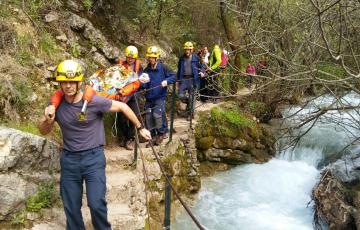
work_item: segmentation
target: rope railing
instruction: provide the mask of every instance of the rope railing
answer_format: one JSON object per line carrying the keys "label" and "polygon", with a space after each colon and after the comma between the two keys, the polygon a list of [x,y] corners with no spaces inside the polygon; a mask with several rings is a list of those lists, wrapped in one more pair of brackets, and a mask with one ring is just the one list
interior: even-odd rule
{"label": "rope railing", "polygon": [[[174,194],[184,208],[195,224],[200,230],[205,230],[205,229],[200,223],[187,205],[181,197],[175,188],[172,184],[170,179],[168,175],[166,174],[165,169],[161,160],[158,153],[156,152],[153,144],[151,140],[149,140],[149,142],[152,152],[155,157],[160,169],[161,173],[162,174],[169,185]],[[139,106],[138,100],[139,99],[135,98],[137,108],[140,109]],[[140,122],[145,126],[144,121],[141,116],[140,118]]]}

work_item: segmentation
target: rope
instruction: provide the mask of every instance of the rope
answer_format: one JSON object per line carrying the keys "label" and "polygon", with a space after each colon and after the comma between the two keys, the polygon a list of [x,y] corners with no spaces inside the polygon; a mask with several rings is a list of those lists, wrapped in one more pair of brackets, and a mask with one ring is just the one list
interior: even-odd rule
{"label": "rope", "polygon": [[[205,228],[204,228],[193,214],[189,208],[180,196],[177,191],[172,184],[168,176],[166,175],[164,167],[157,152],[155,150],[151,140],[149,140],[149,143],[153,153],[160,168],[162,174],[165,178],[166,180],[169,184],[174,194],[180,202],[193,221],[200,230],[205,230]],[[140,110],[137,97],[136,99],[135,97],[137,109],[140,111]],[[140,117],[140,121],[144,127],[144,122],[141,116]]]}
{"label": "rope", "polygon": [[[135,128],[135,140],[138,147],[139,152],[140,150],[140,155],[142,162],[142,167],[143,167],[142,171],[144,176],[145,190],[145,195],[147,207],[148,218],[149,226],[150,230],[151,230],[150,214],[148,194],[148,190],[146,189],[149,189],[152,196],[154,197],[153,192],[149,184],[149,177],[146,169],[144,155],[141,148],[140,147],[138,135],[138,132]],[[159,210],[158,209],[156,205],[155,207],[157,216],[160,222],[163,222],[161,218]],[[134,161],[137,161],[137,159],[134,159]]]}

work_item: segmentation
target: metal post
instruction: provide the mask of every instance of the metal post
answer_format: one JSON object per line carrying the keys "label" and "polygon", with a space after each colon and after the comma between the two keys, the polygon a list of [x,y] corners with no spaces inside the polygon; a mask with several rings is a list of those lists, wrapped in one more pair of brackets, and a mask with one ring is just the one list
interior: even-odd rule
{"label": "metal post", "polygon": [[172,141],[173,127],[175,111],[175,105],[176,83],[174,83],[173,86],[172,96],[171,107],[170,124],[170,131],[168,144],[169,143]]}
{"label": "metal post", "polygon": [[190,104],[189,113],[190,111],[190,129],[192,129],[192,122],[194,111],[195,97],[196,89],[195,82],[193,79],[193,85],[191,97]]}
{"label": "metal post", "polygon": [[135,131],[135,138],[134,153],[134,157],[133,161],[131,165],[135,167],[135,169],[137,165],[138,151],[138,144],[139,142],[138,133],[139,132]]}
{"label": "metal post", "polygon": [[[170,230],[170,224],[171,206],[171,189],[170,184],[167,179],[166,181],[165,179],[165,209],[164,226],[163,230]],[[169,180],[171,180],[171,177],[169,177]]]}

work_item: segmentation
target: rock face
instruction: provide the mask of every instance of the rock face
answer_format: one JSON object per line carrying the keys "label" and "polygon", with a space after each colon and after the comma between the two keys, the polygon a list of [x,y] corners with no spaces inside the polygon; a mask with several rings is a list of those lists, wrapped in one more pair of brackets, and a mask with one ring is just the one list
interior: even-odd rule
{"label": "rock face", "polygon": [[120,56],[120,51],[115,47],[114,47],[110,44],[109,44],[107,40],[98,29],[96,29],[90,21],[75,14],[69,12],[69,16],[67,21],[71,28],[72,29],[78,32],[81,32],[85,38],[89,40],[91,44],[92,44],[99,50],[103,53],[106,58],[110,59],[114,59]]}
{"label": "rock face", "polygon": [[229,104],[231,105],[224,105],[222,108],[216,107],[209,112],[201,114],[199,121],[196,127],[196,131],[195,135],[196,141],[196,146],[200,152],[199,156],[201,160],[205,160],[213,162],[222,162],[230,164],[257,163],[261,163],[269,160],[274,155],[273,138],[269,132],[263,127],[258,124],[253,120],[236,109],[236,105]]}
{"label": "rock face", "polygon": [[0,127],[0,213],[0,220],[3,220],[7,218],[12,214],[24,207],[27,198],[37,192],[38,184],[45,181],[54,180],[54,179],[51,173],[59,171],[59,146],[52,142],[40,137],[13,129],[2,127]]}
{"label": "rock face", "polygon": [[351,154],[343,157],[327,167],[323,172],[318,185],[313,189],[313,197],[316,207],[316,217],[323,220],[328,224],[330,230],[339,230],[360,229],[360,191],[359,182],[360,176],[359,172],[360,162],[360,154]]}

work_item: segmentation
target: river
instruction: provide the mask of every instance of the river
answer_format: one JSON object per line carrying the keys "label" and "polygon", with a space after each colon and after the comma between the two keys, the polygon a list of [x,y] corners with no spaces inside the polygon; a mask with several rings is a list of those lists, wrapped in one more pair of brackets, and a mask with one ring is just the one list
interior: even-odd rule
{"label": "river", "polygon": [[[349,143],[353,136],[358,132],[351,120],[354,116],[358,118],[358,114],[354,112],[348,113],[344,112],[340,113],[334,111],[319,119],[316,125],[292,148],[285,148],[288,139],[283,138],[277,145],[278,152],[275,158],[264,164],[250,164],[238,166],[228,171],[216,173],[213,177],[202,178],[202,188],[196,196],[192,209],[195,215],[206,229],[213,230],[296,230],[309,230],[314,229],[312,222],[314,212],[311,197],[312,190],[318,181],[322,168]],[[283,110],[284,117],[291,117],[284,120],[287,124],[299,124],[300,120],[304,120],[305,116],[320,107],[334,103],[334,98],[327,96],[315,100],[299,112],[300,107],[288,107]],[[197,229],[184,211],[179,211],[171,228],[175,230],[185,230]],[[343,102],[360,103],[360,98],[354,94],[350,94],[343,97]],[[308,124],[301,130],[304,131],[312,124]],[[342,125],[338,121],[346,121],[347,125]],[[296,116],[289,116],[296,112]]]}

